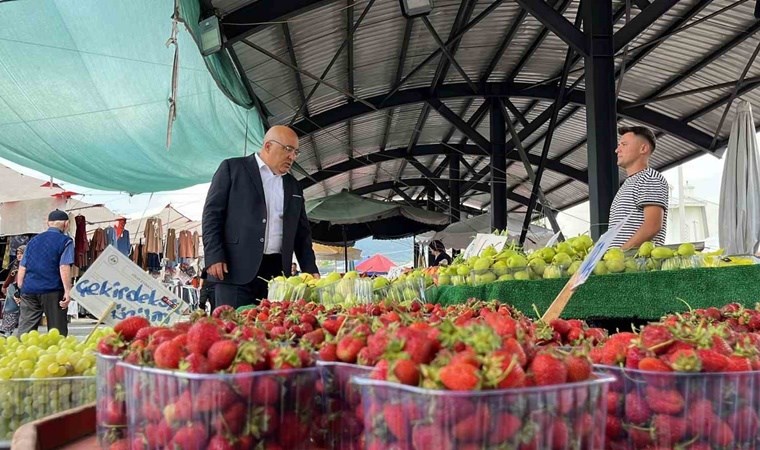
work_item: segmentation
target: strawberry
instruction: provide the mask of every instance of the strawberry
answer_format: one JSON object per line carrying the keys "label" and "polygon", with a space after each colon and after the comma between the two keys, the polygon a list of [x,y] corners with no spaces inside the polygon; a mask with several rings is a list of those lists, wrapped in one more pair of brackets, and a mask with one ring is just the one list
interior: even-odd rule
{"label": "strawberry", "polygon": [[709,441],[714,445],[718,447],[725,448],[730,447],[734,441],[734,434],[731,428],[724,421],[718,420],[714,422],[709,430]]}
{"label": "strawberry", "polygon": [[365,344],[363,340],[353,336],[344,336],[338,343],[336,351],[336,355],[340,361],[350,363],[355,363],[359,352]]}
{"label": "strawberry", "polygon": [[700,372],[702,369],[702,363],[696,352],[693,348],[690,347],[677,350],[668,355],[669,364],[673,370],[680,372]]}
{"label": "strawberry", "polygon": [[116,334],[104,336],[98,343],[97,346],[97,350],[99,354],[106,355],[120,355],[123,351],[127,347],[123,340]]}
{"label": "strawberry", "polygon": [[489,429],[490,421],[490,412],[486,404],[478,404],[474,413],[457,422],[454,427],[452,434],[459,442],[481,442],[485,437],[482,432]]}
{"label": "strawberry", "polygon": [[411,336],[406,340],[404,347],[404,351],[409,354],[411,359],[418,364],[427,364],[431,362],[435,356],[437,350],[434,342],[423,335],[417,335]]}
{"label": "strawberry", "polygon": [[731,355],[729,358],[728,364],[726,367],[726,371],[731,372],[740,372],[751,371],[752,367],[751,363],[749,359],[745,357],[735,355]]}
{"label": "strawberry", "polygon": [[154,355],[154,359],[156,367],[166,369],[176,369],[179,367],[179,363],[183,356],[183,352],[180,346],[172,341],[168,341],[160,344],[156,349]]}
{"label": "strawberry", "polygon": [[276,378],[271,376],[260,376],[255,381],[252,396],[252,400],[259,405],[275,405],[279,402],[280,394],[280,386]]}
{"label": "strawberry", "polygon": [[[549,325],[557,332],[564,337],[568,334],[573,327],[571,327],[567,320],[562,319],[558,318],[559,319],[554,319],[550,321]],[[580,328],[576,328],[574,329],[580,330]]]}
{"label": "strawberry", "polygon": [[331,343],[325,343],[319,351],[319,360],[327,362],[334,362],[338,361],[337,352],[337,344],[329,342]]}
{"label": "strawberry", "polygon": [[340,316],[336,317],[331,317],[324,320],[321,325],[323,329],[334,336],[337,336],[338,332],[346,318],[345,316]]}
{"label": "strawberry", "polygon": [[683,411],[685,404],[684,398],[678,391],[674,390],[659,389],[652,386],[647,386],[645,389],[645,396],[647,404],[654,413],[675,415]]}
{"label": "strawberry", "polygon": [[211,345],[207,351],[209,368],[213,371],[226,371],[237,355],[238,347],[234,341],[230,340],[219,340]]}
{"label": "strawberry", "polygon": [[99,411],[99,420],[101,420],[104,425],[113,426],[122,426],[127,424],[126,411],[126,404],[122,401],[108,400],[102,414]]}
{"label": "strawberry", "polygon": [[670,372],[673,370],[665,362],[657,358],[651,357],[646,357],[641,360],[638,365],[638,370],[657,372]]}
{"label": "strawberry", "polygon": [[659,355],[665,353],[674,341],[674,337],[671,331],[667,329],[664,325],[652,324],[643,327],[640,334],[641,345],[647,349]]}
{"label": "strawberry", "polygon": [[156,448],[165,446],[172,438],[172,429],[166,421],[163,420],[156,424],[149,423],[145,425],[145,443],[148,448]]}
{"label": "strawberry", "polygon": [[628,422],[639,425],[644,424],[648,421],[651,415],[651,411],[646,401],[636,393],[630,393],[625,396],[625,417]]}
{"label": "strawberry", "polygon": [[313,348],[318,348],[325,340],[325,333],[323,329],[320,328],[313,331],[307,333],[302,336],[301,342],[307,343]]}
{"label": "strawberry", "polygon": [[608,414],[606,417],[606,434],[608,438],[614,439],[620,437],[623,433],[623,428],[622,423],[620,418],[614,415]]}
{"label": "strawberry", "polygon": [[132,316],[121,321],[114,326],[114,332],[120,335],[125,341],[129,342],[134,339],[140,329],[150,326],[150,322],[144,316]]}
{"label": "strawberry", "polygon": [[300,368],[302,363],[301,358],[298,351],[291,347],[278,347],[269,351],[268,355],[268,359],[270,363],[270,369],[275,370],[282,370]]}
{"label": "strawberry", "polygon": [[502,389],[524,387],[527,381],[527,377],[523,369],[520,365],[515,364],[505,375],[507,375],[497,384],[497,388]]}
{"label": "strawberry", "polygon": [[557,419],[551,423],[551,434],[552,450],[563,450],[569,448],[570,431],[565,421],[561,419]]}
{"label": "strawberry", "polygon": [[449,438],[443,430],[434,425],[415,425],[412,430],[412,446],[414,450],[432,449],[433,448],[444,450],[451,450],[454,448]]}
{"label": "strawberry", "polygon": [[656,442],[660,445],[665,446],[673,446],[685,438],[687,434],[687,424],[685,419],[681,417],[676,417],[668,415],[655,415],[652,420],[652,425],[654,428]]}
{"label": "strawberry", "polygon": [[617,415],[621,406],[621,402],[622,398],[620,392],[609,391],[607,394],[607,410],[608,414]]}
{"label": "strawberry", "polygon": [[121,439],[114,442],[109,446],[109,450],[131,450],[131,445],[129,440],[127,439]]}
{"label": "strawberry", "polygon": [[233,316],[235,312],[235,308],[230,305],[218,305],[212,312],[212,317],[217,319],[226,317]]}
{"label": "strawberry", "polygon": [[194,411],[202,413],[216,411],[223,411],[238,400],[239,398],[231,386],[226,382],[209,379],[202,382],[197,392],[193,396],[193,406]]}
{"label": "strawberry", "polygon": [[628,346],[628,342],[611,339],[604,343],[601,349],[601,354],[597,357],[599,358],[598,363],[605,365],[618,365],[624,362]]}
{"label": "strawberry", "polygon": [[548,353],[541,353],[535,356],[529,367],[529,376],[532,376],[533,382],[538,386],[542,386],[566,383],[568,375],[567,368],[563,362],[556,357]]}
{"label": "strawberry", "polygon": [[504,412],[496,415],[494,419],[494,423],[488,434],[488,443],[492,445],[498,445],[510,440],[519,432],[522,426],[522,422],[520,418],[512,414]]}
{"label": "strawberry", "polygon": [[227,438],[221,435],[217,434],[212,437],[208,442],[206,449],[209,450],[235,450],[236,446]]}
{"label": "strawberry", "polygon": [[397,439],[403,442],[407,440],[409,435],[410,421],[403,405],[397,404],[386,404],[383,408],[382,412],[384,420],[389,432]]}
{"label": "strawberry", "polygon": [[180,448],[184,450],[205,450],[208,437],[205,427],[200,423],[191,423],[180,428],[176,431],[168,448]]}
{"label": "strawberry", "polygon": [[392,371],[395,377],[398,381],[400,383],[413,386],[417,386],[419,384],[420,376],[420,369],[415,361],[408,359],[399,359],[392,364]]}
{"label": "strawberry", "polygon": [[570,382],[584,381],[590,379],[592,372],[592,366],[587,358],[571,355],[565,358],[565,364],[567,368],[567,381]]}
{"label": "strawberry", "polygon": [[478,369],[469,364],[455,363],[451,363],[440,369],[439,376],[440,380],[447,389],[452,390],[475,390],[479,388],[481,383],[481,379],[479,374]]}
{"label": "strawberry", "polygon": [[211,373],[211,369],[206,358],[202,354],[196,353],[192,353],[185,357],[183,361],[181,361],[179,365],[179,369],[185,371],[192,373]]}
{"label": "strawberry", "polygon": [[736,440],[740,442],[745,442],[755,439],[760,429],[760,420],[758,417],[758,413],[751,406],[745,406],[727,416],[727,423],[734,432]]}
{"label": "strawberry", "polygon": [[653,354],[638,346],[629,346],[626,352],[625,359],[625,367],[631,369],[638,369],[640,364],[641,360],[650,355]]}
{"label": "strawberry", "polygon": [[724,372],[730,363],[729,358],[720,352],[713,349],[697,349],[697,355],[701,362],[701,367],[703,372]]}
{"label": "strawberry", "polygon": [[710,349],[720,354],[727,356],[731,355],[733,352],[732,348],[724,338],[716,334],[711,336],[711,345]]}
{"label": "strawberry", "polygon": [[187,348],[192,353],[197,353],[205,355],[211,346],[217,341],[222,340],[222,334],[217,324],[213,320],[207,319],[201,319],[190,327],[187,333],[188,338]]}
{"label": "strawberry", "polygon": [[236,402],[224,410],[224,412],[218,415],[213,422],[212,427],[218,434],[224,434],[239,435],[243,429],[245,422],[247,412],[247,408],[245,404],[241,402]]}

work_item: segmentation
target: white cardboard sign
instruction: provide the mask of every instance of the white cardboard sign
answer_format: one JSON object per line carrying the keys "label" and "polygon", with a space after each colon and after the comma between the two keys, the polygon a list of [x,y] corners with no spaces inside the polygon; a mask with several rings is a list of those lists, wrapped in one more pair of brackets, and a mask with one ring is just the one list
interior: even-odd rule
{"label": "white cardboard sign", "polygon": [[104,323],[112,326],[125,318],[138,315],[146,317],[152,324],[169,324],[179,320],[182,310],[187,305],[174,294],[112,246],[108,246],[96,261],[80,278],[72,290],[71,297],[99,319],[107,311],[112,301],[116,305],[104,319]]}
{"label": "white cardboard sign", "polygon": [[502,251],[508,240],[508,236],[499,236],[492,234],[482,233],[478,233],[475,238],[466,249],[463,255],[465,259],[474,256],[479,256],[483,250],[492,245],[497,252]]}

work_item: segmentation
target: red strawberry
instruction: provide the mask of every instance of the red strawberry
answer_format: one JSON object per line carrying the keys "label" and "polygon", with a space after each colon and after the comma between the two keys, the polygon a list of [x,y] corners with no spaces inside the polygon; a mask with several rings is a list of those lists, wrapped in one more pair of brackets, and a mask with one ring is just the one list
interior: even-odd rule
{"label": "red strawberry", "polygon": [[570,438],[570,431],[565,421],[561,419],[556,419],[558,420],[553,421],[551,425],[552,449],[557,450],[563,450],[569,448],[568,442]]}
{"label": "red strawberry", "polygon": [[223,411],[238,400],[238,396],[232,388],[227,382],[214,380],[207,380],[202,382],[197,392],[193,397],[193,406],[195,411],[202,412]]}
{"label": "red strawberry", "polygon": [[172,341],[167,341],[159,345],[156,349],[154,355],[154,359],[156,367],[166,369],[177,369],[180,361],[183,356],[183,351],[179,345]]}
{"label": "red strawberry", "polygon": [[325,333],[323,329],[320,328],[313,331],[307,333],[302,336],[301,341],[307,343],[312,347],[316,349],[325,341]]}
{"label": "red strawberry", "polygon": [[238,347],[234,341],[230,340],[221,340],[213,343],[207,352],[208,358],[208,365],[212,371],[222,371],[227,370],[237,355]]}
{"label": "red strawberry", "polygon": [[407,440],[409,435],[410,422],[408,419],[404,406],[399,404],[386,404],[383,408],[383,415],[387,428],[392,435],[402,442]]}
{"label": "red strawberry", "polygon": [[647,386],[645,390],[646,395],[645,396],[647,404],[654,413],[675,415],[683,411],[685,404],[684,398],[678,391],[674,390],[661,389],[651,386]]}
{"label": "red strawberry", "polygon": [[337,336],[338,332],[346,318],[345,316],[339,316],[337,317],[333,317],[325,319],[322,323],[322,328],[326,331],[334,336]]}
{"label": "red strawberry", "polygon": [[144,316],[132,316],[123,320],[114,326],[114,332],[120,334],[123,339],[128,342],[134,339],[140,329],[150,326],[150,322]]}
{"label": "red strawberry", "polygon": [[279,347],[269,351],[268,356],[270,364],[270,369],[275,370],[283,370],[297,368],[301,368],[301,358],[297,350],[291,347]]}
{"label": "red strawberry", "polygon": [[720,420],[716,420],[712,425],[709,431],[709,440],[714,445],[722,448],[726,448],[732,445],[734,441],[734,434],[730,427],[724,422]]}
{"label": "red strawberry", "polygon": [[701,367],[703,372],[724,372],[729,364],[729,358],[723,354],[713,349],[698,349],[697,354],[701,362]]}
{"label": "red strawberry", "polygon": [[205,356],[201,354],[197,353],[192,353],[185,357],[183,361],[181,361],[179,365],[179,369],[192,373],[211,373],[211,369]]}
{"label": "red strawberry", "polygon": [[498,445],[514,438],[514,437],[522,427],[522,422],[520,418],[514,415],[507,413],[499,413],[494,419],[494,425],[490,429],[488,436],[488,443],[492,445]]}
{"label": "red strawberry", "polygon": [[523,347],[517,339],[513,338],[509,338],[504,340],[502,344],[501,351],[508,353],[517,357],[517,362],[520,366],[525,367],[527,363],[527,356]]}
{"label": "red strawberry", "polygon": [[122,401],[108,400],[105,406],[103,413],[98,414],[104,425],[113,426],[122,426],[127,424],[126,411],[126,404]]}
{"label": "red strawberry", "polygon": [[199,353],[205,355],[210,347],[217,341],[222,340],[222,333],[217,323],[209,319],[201,319],[190,327],[187,333],[188,338],[187,347],[191,353]]}
{"label": "red strawberry", "polygon": [[365,346],[365,342],[361,339],[353,336],[345,336],[338,343],[336,351],[336,354],[339,360],[348,363],[355,363],[360,349]]}
{"label": "red strawberry", "polygon": [[449,450],[454,449],[449,437],[438,427],[434,425],[417,425],[413,427],[412,434],[412,446],[414,450],[433,449]]}
{"label": "red strawberry", "polygon": [[227,316],[233,315],[235,312],[235,308],[230,305],[220,305],[215,308],[212,312],[212,318],[223,318]]}
{"label": "red strawberry", "polygon": [[119,440],[114,442],[109,446],[109,450],[131,450],[130,440],[126,439],[121,439]]}
{"label": "red strawberry", "polygon": [[653,354],[649,352],[638,346],[629,346],[626,352],[625,359],[625,367],[632,369],[638,369],[641,361],[648,356]]}
{"label": "red strawberry", "polygon": [[733,349],[724,338],[718,335],[713,335],[711,338],[712,344],[710,349],[715,351],[723,355],[727,356],[733,354]]}
{"label": "red strawberry", "polygon": [[419,367],[415,361],[408,359],[399,359],[392,364],[392,371],[398,381],[403,384],[414,386],[419,385],[420,375],[420,371]]}
{"label": "red strawberry", "polygon": [[621,436],[623,432],[623,428],[622,423],[620,418],[613,415],[608,414],[606,417],[606,434],[608,438],[614,439]]}
{"label": "red strawberry", "polygon": [[548,353],[541,353],[535,356],[529,367],[529,375],[531,375],[536,386],[541,386],[566,383],[568,375],[567,367],[556,357]]}
{"label": "red strawberry", "polygon": [[527,381],[527,377],[523,369],[520,365],[516,364],[506,373],[506,376],[498,383],[497,388],[502,389],[524,387]]}
{"label": "red strawberry", "polygon": [[454,427],[452,435],[460,442],[482,442],[486,437],[483,431],[489,430],[490,420],[490,412],[486,404],[478,404],[474,413],[457,422]]}
{"label": "red strawberry", "polygon": [[[568,334],[572,327],[570,325],[567,320],[561,319],[553,319],[549,324],[554,330],[564,337]],[[578,329],[580,328],[575,328]]]}
{"label": "red strawberry", "polygon": [[206,449],[209,450],[235,450],[236,446],[227,438],[221,435],[217,434],[212,437],[208,442]]}
{"label": "red strawberry", "polygon": [[567,368],[567,382],[575,382],[588,380],[591,376],[592,372],[592,366],[587,358],[571,355],[565,358],[565,364]]}
{"label": "red strawberry", "polygon": [[103,337],[97,344],[97,349],[98,353],[105,355],[120,355],[127,346],[119,336],[114,334]]}
{"label": "red strawberry", "polygon": [[166,421],[163,420],[156,424],[149,423],[145,425],[145,443],[148,448],[158,448],[163,447],[168,444],[172,437],[172,429]]}
{"label": "red strawberry", "polygon": [[637,425],[645,424],[649,419],[651,415],[651,412],[646,401],[637,394],[633,393],[628,393],[625,398],[625,417],[627,421]]}
{"label": "red strawberry", "polygon": [[469,364],[455,363],[451,363],[440,369],[439,376],[440,380],[448,390],[475,390],[480,386],[481,380],[478,369]]}
{"label": "red strawberry", "polygon": [[687,424],[685,419],[681,417],[676,417],[668,415],[655,415],[652,420],[652,425],[654,428],[656,442],[660,445],[667,446],[673,446],[685,438],[687,433]]}
{"label": "red strawberry", "polygon": [[205,450],[208,437],[205,427],[199,423],[191,423],[193,424],[183,426],[176,431],[168,448],[180,448],[184,450]]}
{"label": "red strawberry", "polygon": [[329,362],[334,362],[338,361],[337,352],[337,345],[334,343],[325,343],[319,351],[319,360]]}
{"label": "red strawberry", "polygon": [[240,434],[244,427],[247,411],[245,404],[241,402],[236,402],[227,408],[223,413],[218,415],[214,421],[212,427],[219,434],[230,434],[236,436]]}
{"label": "red strawberry", "polygon": [[602,345],[598,363],[605,365],[618,365],[624,362],[629,343],[621,340],[616,340],[610,339]]}
{"label": "red strawberry", "polygon": [[640,334],[640,340],[642,345],[647,349],[657,354],[661,354],[665,353],[674,341],[672,332],[663,325],[652,324],[643,327]]}
{"label": "red strawberry", "polygon": [[752,370],[752,366],[749,358],[744,357],[735,355],[730,355],[728,364],[726,367],[726,371],[731,372],[743,372]]}
{"label": "red strawberry", "polygon": [[410,356],[412,360],[418,364],[427,364],[431,362],[435,356],[436,350],[435,342],[429,339],[424,335],[416,335],[408,338],[405,343],[404,350]]}
{"label": "red strawberry", "polygon": [[727,423],[734,432],[736,440],[740,442],[745,442],[755,439],[760,429],[760,420],[756,411],[751,406],[744,406],[737,411],[729,415],[727,419]]}
{"label": "red strawberry", "polygon": [[260,376],[255,381],[253,390],[252,399],[256,404],[263,405],[275,405],[279,402],[280,394],[280,385],[275,377],[267,376]]}

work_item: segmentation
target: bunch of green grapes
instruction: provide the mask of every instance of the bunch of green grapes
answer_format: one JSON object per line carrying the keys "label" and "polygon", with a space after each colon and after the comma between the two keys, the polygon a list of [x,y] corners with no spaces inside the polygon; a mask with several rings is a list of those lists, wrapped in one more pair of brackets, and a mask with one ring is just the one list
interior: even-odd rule
{"label": "bunch of green grapes", "polygon": [[19,338],[12,336],[5,338],[0,338],[0,380],[31,378],[56,378],[72,376],[95,376],[95,358],[94,349],[100,338],[112,332],[111,328],[100,328],[95,331],[89,340],[79,340],[73,336],[63,337],[57,329],[51,329],[48,333],[42,334],[35,330],[24,334]]}

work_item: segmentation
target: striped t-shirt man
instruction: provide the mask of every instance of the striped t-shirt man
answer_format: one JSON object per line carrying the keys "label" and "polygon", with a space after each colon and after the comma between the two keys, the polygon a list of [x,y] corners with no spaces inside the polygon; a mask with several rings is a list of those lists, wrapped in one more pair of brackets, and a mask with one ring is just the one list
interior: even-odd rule
{"label": "striped t-shirt man", "polygon": [[648,167],[628,177],[623,183],[613,201],[610,213],[610,228],[623,221],[630,213],[630,217],[610,246],[615,247],[622,247],[634,235],[644,222],[644,207],[649,205],[660,206],[663,210],[661,229],[652,240],[656,245],[664,245],[666,234],[669,194],[668,184],[663,175],[651,168]]}

